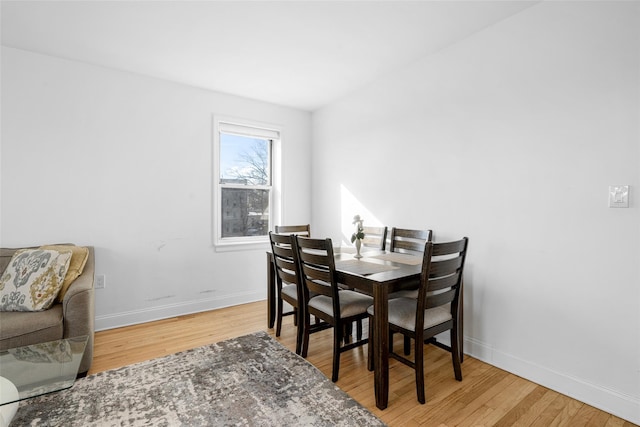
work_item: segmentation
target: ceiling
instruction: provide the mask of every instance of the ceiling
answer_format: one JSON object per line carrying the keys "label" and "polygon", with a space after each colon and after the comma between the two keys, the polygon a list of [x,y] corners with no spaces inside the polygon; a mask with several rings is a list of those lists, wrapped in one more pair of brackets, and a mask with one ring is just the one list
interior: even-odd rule
{"label": "ceiling", "polygon": [[1,42],[6,46],[160,78],[221,92],[270,102],[309,111],[313,111],[373,81],[379,77],[436,52],[533,5],[539,1],[224,1],[50,1],[1,1]]}

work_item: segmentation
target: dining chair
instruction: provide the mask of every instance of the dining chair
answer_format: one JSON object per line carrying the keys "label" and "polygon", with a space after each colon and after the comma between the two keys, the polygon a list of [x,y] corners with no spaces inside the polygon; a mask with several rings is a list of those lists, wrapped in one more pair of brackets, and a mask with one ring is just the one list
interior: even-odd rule
{"label": "dining chair", "polygon": [[385,250],[387,234],[387,227],[385,226],[378,227],[370,226],[363,226],[363,232],[365,236],[362,240],[362,244],[366,247],[377,248],[375,249]]}
{"label": "dining chair", "polygon": [[[425,247],[426,242],[432,241],[433,237],[433,232],[429,229],[421,230],[397,228],[393,227],[390,234],[389,251],[422,257]],[[406,297],[409,298],[418,298],[418,282],[414,287],[394,292],[389,295],[390,299]],[[405,336],[404,343],[404,349],[405,355],[410,355],[410,342],[409,338]]]}
{"label": "dining chair", "polygon": [[[414,369],[416,377],[417,398],[421,404],[425,404],[424,379],[424,344],[433,343],[430,339],[443,332],[450,331],[452,363],[456,380],[462,381],[462,377],[458,335],[458,304],[469,238],[465,237],[460,240],[446,243],[435,243],[428,241],[425,246],[418,298],[398,298],[389,301],[388,307],[389,329],[389,356]],[[393,351],[393,332],[400,333],[414,341],[414,360]],[[372,319],[375,313],[372,306],[368,310],[369,317],[369,332],[372,337]],[[368,364],[369,370],[373,370],[372,345],[369,345]]]}
{"label": "dining chair", "polygon": [[301,225],[275,225],[275,233],[282,234],[294,234],[301,235],[306,237],[310,237],[310,224],[305,224]]}
{"label": "dining chair", "polygon": [[[278,234],[269,232],[270,243],[272,250],[276,284],[277,299],[276,336],[279,337],[281,333],[282,321],[284,316],[294,316],[294,324],[296,327],[296,354],[301,354],[302,347],[303,329],[302,315],[303,305],[299,303],[302,299],[302,283],[300,279],[299,268],[294,257],[295,241],[295,236],[288,234]],[[287,302],[294,310],[283,312],[283,302]]]}
{"label": "dining chair", "polygon": [[[352,343],[345,339],[345,329],[355,321],[361,321],[368,317],[367,308],[373,304],[373,298],[358,292],[340,289],[337,280],[332,242],[331,238],[321,239],[315,239],[296,236],[296,251],[303,285],[304,317],[302,353],[303,358],[307,356],[309,347],[309,335],[317,330],[332,328],[334,336],[332,378],[333,383],[338,380],[341,353],[363,345],[369,342],[367,338],[362,338],[360,333]],[[315,316],[324,322],[319,325],[311,325],[310,320],[311,315]],[[311,296],[313,292],[318,295]]]}

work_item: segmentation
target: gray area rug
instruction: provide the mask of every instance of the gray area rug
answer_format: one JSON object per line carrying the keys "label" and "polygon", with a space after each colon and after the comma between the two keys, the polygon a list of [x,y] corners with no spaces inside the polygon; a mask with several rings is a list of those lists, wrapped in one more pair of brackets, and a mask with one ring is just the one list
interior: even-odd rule
{"label": "gray area rug", "polygon": [[22,402],[11,426],[286,426],[384,426],[379,419],[337,387],[315,367],[277,342],[264,332],[259,332],[195,349],[97,374],[81,379],[70,389]]}

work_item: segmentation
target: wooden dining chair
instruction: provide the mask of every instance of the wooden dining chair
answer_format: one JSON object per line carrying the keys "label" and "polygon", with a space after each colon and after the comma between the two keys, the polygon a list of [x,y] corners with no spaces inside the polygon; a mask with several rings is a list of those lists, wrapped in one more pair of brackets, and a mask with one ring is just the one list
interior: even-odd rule
{"label": "wooden dining chair", "polygon": [[[295,236],[288,234],[278,234],[269,232],[269,235],[273,258],[273,265],[275,273],[277,301],[276,326],[276,335],[278,338],[281,334],[282,321],[284,316],[294,316],[294,324],[297,328],[296,335],[296,353],[301,355],[302,349],[303,327],[302,316],[303,304],[299,304],[302,299],[302,283],[300,279],[299,267],[294,257],[295,243]],[[287,302],[294,310],[283,312],[283,302]]]}
{"label": "wooden dining chair", "polygon": [[[421,276],[421,280],[418,298],[399,298],[390,300],[388,305],[389,327],[389,356],[415,369],[417,397],[421,404],[425,404],[424,379],[424,344],[432,343],[431,338],[448,330],[450,334],[452,363],[456,380],[461,381],[462,377],[458,333],[458,305],[469,238],[465,237],[460,240],[446,243],[435,243],[428,241],[425,246]],[[393,332],[398,332],[414,341],[414,360],[395,352],[393,348]],[[368,366],[371,371],[374,367],[373,362],[372,345],[370,345]],[[370,316],[369,323],[372,326],[373,307],[367,309]],[[369,327],[371,338],[373,326]]]}
{"label": "wooden dining chair", "polygon": [[387,227],[385,226],[380,227],[368,226],[363,226],[363,232],[365,236],[362,240],[362,244],[366,247],[377,248],[375,249],[385,250],[387,234]]}
{"label": "wooden dining chair", "polygon": [[[345,341],[345,330],[355,321],[361,321],[368,317],[367,308],[373,304],[373,298],[358,292],[340,289],[337,280],[332,242],[331,239],[313,239],[296,236],[296,251],[303,285],[304,317],[302,356],[307,357],[309,346],[309,335],[318,330],[333,328],[334,343],[333,348],[332,382],[338,381],[341,353],[366,344],[368,340],[359,334],[354,342]],[[322,320],[321,325],[312,325],[310,321],[311,314]]]}
{"label": "wooden dining chair", "polygon": [[305,224],[301,225],[275,225],[275,233],[282,234],[294,234],[303,236],[310,237],[310,224]]}

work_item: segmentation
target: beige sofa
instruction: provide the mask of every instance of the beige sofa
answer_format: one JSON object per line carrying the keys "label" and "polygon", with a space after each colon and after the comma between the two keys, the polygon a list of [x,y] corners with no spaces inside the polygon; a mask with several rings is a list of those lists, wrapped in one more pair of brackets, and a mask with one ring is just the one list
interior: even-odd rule
{"label": "beige sofa", "polygon": [[[85,352],[79,370],[80,377],[85,375],[91,366],[93,355],[94,329],[94,276],[95,264],[93,247],[88,247],[89,254],[85,265],[82,274],[73,281],[64,295],[62,303],[56,302],[47,310],[36,312],[0,312],[0,350],[28,345],[70,337],[88,335],[88,340]],[[0,274],[5,270],[17,248],[13,249],[0,248]]]}

